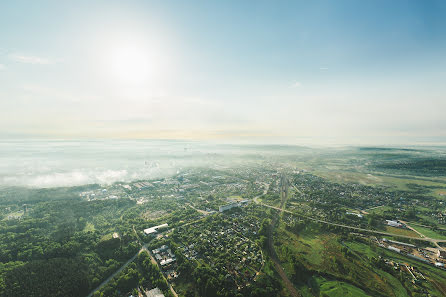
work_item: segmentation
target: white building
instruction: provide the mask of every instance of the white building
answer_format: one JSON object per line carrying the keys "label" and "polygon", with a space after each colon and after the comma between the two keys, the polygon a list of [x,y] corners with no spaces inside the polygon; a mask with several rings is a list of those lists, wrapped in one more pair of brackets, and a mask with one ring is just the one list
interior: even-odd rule
{"label": "white building", "polygon": [[402,252],[401,251],[401,250],[397,248],[392,246],[391,246],[386,247],[390,250],[394,251],[398,253]]}
{"label": "white building", "polygon": [[159,229],[163,229],[168,227],[168,224],[167,223],[165,224],[160,225],[145,229],[144,232],[147,235],[151,235],[157,233]]}
{"label": "white building", "polygon": [[399,228],[403,227],[403,224],[402,224],[397,221],[390,220],[386,220],[387,224],[388,225],[392,227],[396,227]]}
{"label": "white building", "polygon": [[169,259],[164,260],[163,259],[160,263],[161,266],[167,265],[171,263],[175,262],[175,259],[171,258],[167,258]]}
{"label": "white building", "polygon": [[360,218],[363,218],[363,215],[361,214],[350,212],[347,211],[346,214],[352,215],[356,216]]}
{"label": "white building", "polygon": [[152,251],[153,254],[157,254],[164,251],[168,250],[170,248],[166,245],[162,245],[161,247],[153,250]]}

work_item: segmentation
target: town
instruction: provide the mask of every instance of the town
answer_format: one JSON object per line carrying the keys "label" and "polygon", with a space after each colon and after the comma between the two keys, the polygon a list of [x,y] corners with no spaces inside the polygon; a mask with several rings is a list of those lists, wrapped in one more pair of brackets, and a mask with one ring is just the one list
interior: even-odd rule
{"label": "town", "polygon": [[[94,185],[66,191],[59,195],[77,196],[68,210],[57,206],[64,221],[74,210],[81,219],[74,219],[71,228],[50,230],[53,238],[70,238],[83,235],[85,245],[65,245],[55,252],[61,254],[74,253],[81,254],[98,268],[90,270],[92,282],[85,290],[85,296],[217,296],[221,287],[230,295],[256,296],[267,292],[280,292],[281,288],[291,286],[310,291],[319,290],[336,279],[343,286],[355,286],[347,290],[369,290],[372,273],[378,273],[383,281],[376,290],[366,291],[373,295],[381,291],[391,295],[398,281],[398,290],[409,292],[444,292],[440,278],[446,275],[445,265],[446,229],[442,221],[446,212],[441,195],[427,199],[438,191],[411,185],[406,188],[348,182],[347,184],[290,163],[267,162],[261,165],[185,169],[167,177],[129,182],[117,182],[110,185]],[[39,201],[19,204],[11,203],[3,208],[4,223],[20,225],[44,212]],[[6,239],[1,258],[25,261],[39,256],[35,252],[26,250],[26,244],[16,255]],[[354,277],[359,273],[370,276],[366,278]],[[53,220],[59,216],[52,213]]]}

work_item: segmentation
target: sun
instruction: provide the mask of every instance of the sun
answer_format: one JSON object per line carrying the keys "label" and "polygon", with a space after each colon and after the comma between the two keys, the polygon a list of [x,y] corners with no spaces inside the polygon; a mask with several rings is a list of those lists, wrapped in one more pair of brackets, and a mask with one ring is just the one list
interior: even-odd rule
{"label": "sun", "polygon": [[119,80],[120,82],[128,84],[142,84],[149,81],[154,72],[155,62],[151,60],[150,53],[147,49],[141,46],[133,45],[124,45],[116,47],[111,50],[109,65],[111,66],[111,74]]}

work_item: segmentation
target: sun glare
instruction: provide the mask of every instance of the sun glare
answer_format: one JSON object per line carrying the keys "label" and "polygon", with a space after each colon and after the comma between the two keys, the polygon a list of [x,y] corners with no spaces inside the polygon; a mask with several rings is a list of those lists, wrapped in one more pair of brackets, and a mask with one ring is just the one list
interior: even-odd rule
{"label": "sun glare", "polygon": [[123,46],[112,49],[110,60],[111,72],[121,82],[132,84],[139,84],[147,82],[150,78],[151,74],[153,74],[155,61],[151,61],[149,52],[142,47],[134,46]]}

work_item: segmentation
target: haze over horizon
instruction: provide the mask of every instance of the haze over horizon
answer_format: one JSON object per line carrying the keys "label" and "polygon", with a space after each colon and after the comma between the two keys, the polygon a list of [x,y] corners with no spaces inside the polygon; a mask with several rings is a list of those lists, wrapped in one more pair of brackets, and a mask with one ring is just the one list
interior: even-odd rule
{"label": "haze over horizon", "polygon": [[446,84],[446,1],[293,1],[270,2],[210,1],[165,1],[161,2],[143,1],[78,1],[74,3],[54,1],[5,1],[0,4],[0,139],[188,139],[229,143],[283,143],[294,144],[399,145],[446,144]]}

